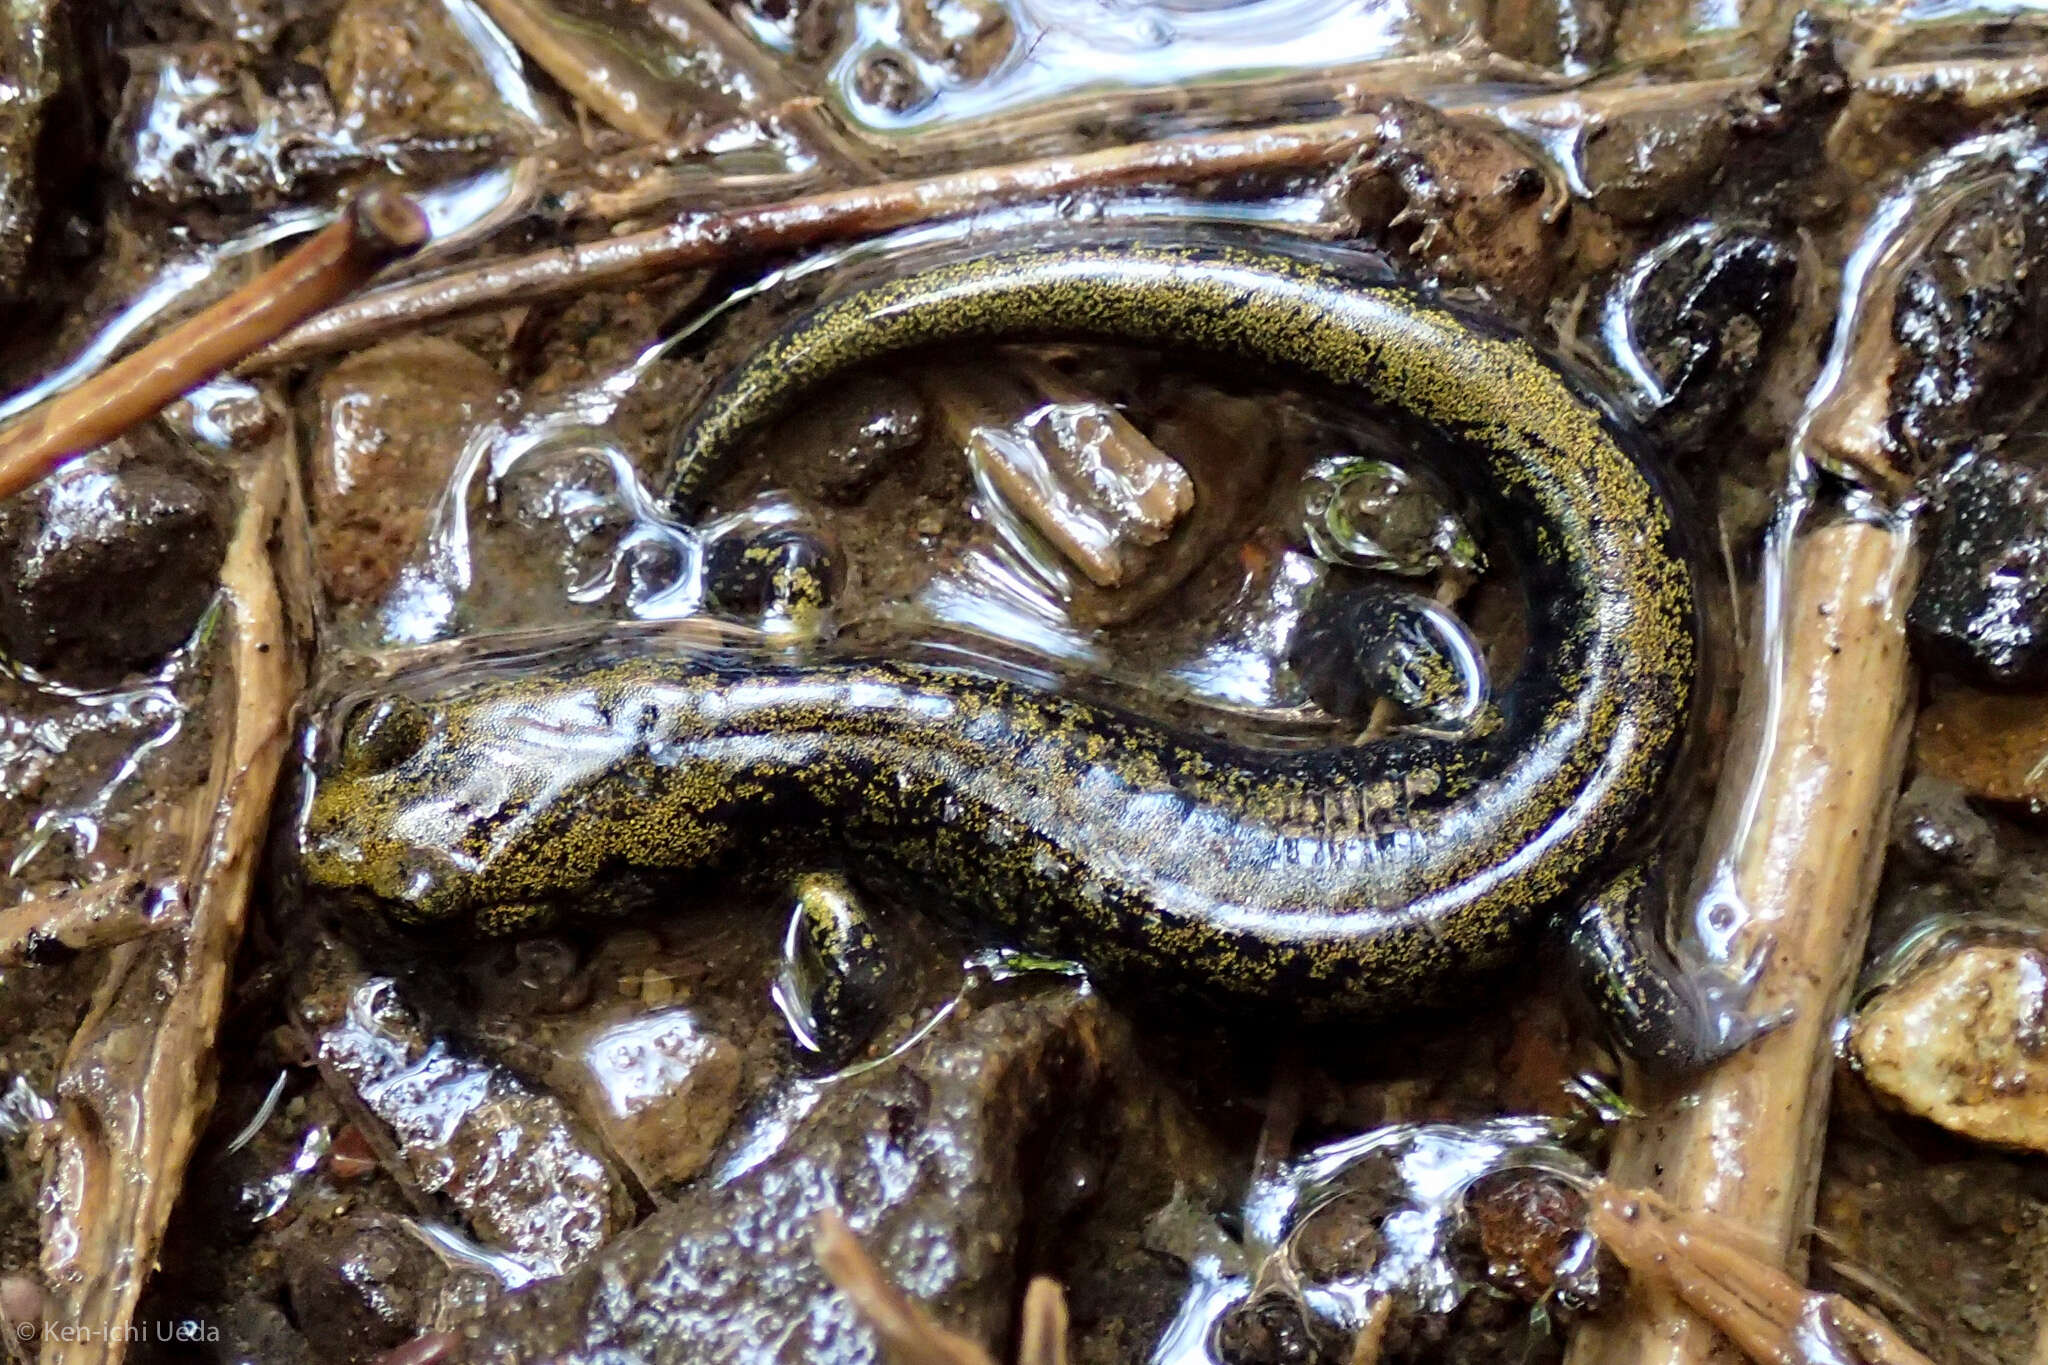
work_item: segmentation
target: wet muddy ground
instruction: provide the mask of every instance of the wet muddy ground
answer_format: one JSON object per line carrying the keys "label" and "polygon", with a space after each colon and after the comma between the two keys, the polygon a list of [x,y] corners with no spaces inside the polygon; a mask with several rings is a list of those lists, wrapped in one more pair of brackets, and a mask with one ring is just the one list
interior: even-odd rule
{"label": "wet muddy ground", "polygon": [[[21,1360],[867,1362],[877,1340],[817,1263],[816,1216],[841,1208],[886,1275],[948,1327],[1010,1359],[1033,1276],[1063,1284],[1078,1362],[1582,1361],[1581,1325],[1618,1315],[1626,1277],[1576,1241],[1577,1197],[1644,1099],[1548,952],[1417,1017],[1309,1026],[1154,1001],[961,921],[939,887],[855,878],[802,841],[624,917],[600,911],[497,942],[397,931],[360,907],[302,895],[292,849],[307,756],[349,717],[337,698],[424,664],[517,671],[569,638],[665,649],[705,622],[757,631],[782,658],[838,640],[932,649],[1247,742],[1292,748],[1404,726],[1471,724],[1485,703],[1418,665],[1455,640],[1498,688],[1523,644],[1515,576],[1416,431],[1279,381],[1153,352],[1046,346],[929,357],[857,376],[782,423],[685,518],[657,496],[681,416],[804,306],[933,254],[1226,223],[1371,255],[1539,339],[1661,449],[1707,566],[1712,678],[1691,761],[1654,842],[1678,885],[1727,838],[1706,817],[1736,737],[1736,695],[1782,647],[1766,609],[1791,529],[1912,521],[1926,569],[1885,611],[1911,635],[1914,713],[1861,972],[1835,1047],[1810,1243],[1813,1282],[1881,1311],[1935,1361],[2033,1362],[2048,1286],[2048,1033],[2048,496],[2037,400],[2048,335],[2048,22],[2023,6],[1277,0],[1118,6],[995,0],[179,0],[29,0],[0,39],[0,366],[10,392],[78,376],[245,280],[353,192],[395,181],[427,208],[436,241],[386,282],[426,281],[406,305],[209,385],[0,508],[0,906],[62,906],[82,888],[118,888],[128,929],[0,934],[0,1300]],[[669,221],[1034,157],[1318,119],[1350,121],[1343,155],[1204,177],[1118,177],[848,227],[794,250],[754,222],[717,263],[542,277],[566,242],[633,244]],[[307,673],[242,923],[217,846],[255,691],[229,584],[248,544],[279,585],[263,652]],[[1794,459],[1838,321],[1877,300],[1887,369],[1852,354],[1849,390],[1877,394],[1886,463]],[[853,1006],[824,991],[803,929],[852,901],[882,950]],[[1347,654],[1347,595],[1370,589],[1405,603],[1400,649]],[[1672,912],[1683,962],[1728,966],[1735,935],[1689,890]],[[178,1007],[212,983],[219,1024],[180,1034]],[[1888,210],[1899,251],[1855,263]]]}

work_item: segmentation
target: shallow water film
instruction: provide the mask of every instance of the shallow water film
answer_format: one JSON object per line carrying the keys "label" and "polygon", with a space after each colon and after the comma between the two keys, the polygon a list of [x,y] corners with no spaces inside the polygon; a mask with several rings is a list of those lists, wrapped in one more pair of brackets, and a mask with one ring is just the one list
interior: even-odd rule
{"label": "shallow water film", "polygon": [[0,47],[0,933],[0,1347],[12,1362],[1387,1365],[2045,1365],[2048,1329],[2048,12],[2028,4],[1553,0],[16,0]]}

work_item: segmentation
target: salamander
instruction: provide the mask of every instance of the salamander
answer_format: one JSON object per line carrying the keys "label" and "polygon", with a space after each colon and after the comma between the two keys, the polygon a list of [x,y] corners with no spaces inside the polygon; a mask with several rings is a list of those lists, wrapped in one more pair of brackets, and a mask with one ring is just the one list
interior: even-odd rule
{"label": "salamander", "polygon": [[1267,244],[1206,239],[1041,245],[928,263],[816,305],[737,367],[691,415],[677,440],[666,496],[688,509],[728,461],[775,419],[857,366],[927,347],[1033,340],[1140,345],[1276,373],[1418,425],[1439,440],[1526,592],[1527,649],[1480,725],[1295,749],[1263,748],[1166,724],[1115,704],[941,657],[874,657],[823,649],[799,659],[724,649],[594,650],[356,700],[320,763],[299,835],[310,886],[369,895],[405,922],[515,933],[542,926],[613,885],[695,874],[804,841],[936,889],[1014,943],[1075,958],[1104,979],[1284,1014],[1372,1013],[1438,1003],[1527,950],[1542,927],[1563,926],[1626,1048],[1656,1062],[1699,1065],[1747,1039],[1741,985],[1678,972],[1649,929],[1653,883],[1627,861],[1686,741],[1702,647],[1696,554],[1644,441],[1529,342],[1392,275]]}

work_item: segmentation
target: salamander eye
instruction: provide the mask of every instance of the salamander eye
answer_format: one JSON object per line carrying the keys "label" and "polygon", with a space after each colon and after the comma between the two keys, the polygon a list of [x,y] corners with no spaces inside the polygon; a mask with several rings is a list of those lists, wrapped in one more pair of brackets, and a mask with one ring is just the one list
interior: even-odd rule
{"label": "salamander eye", "polygon": [[386,772],[420,750],[428,736],[431,721],[423,707],[408,698],[386,698],[363,702],[352,710],[343,724],[340,752],[341,763],[349,769],[366,773]]}

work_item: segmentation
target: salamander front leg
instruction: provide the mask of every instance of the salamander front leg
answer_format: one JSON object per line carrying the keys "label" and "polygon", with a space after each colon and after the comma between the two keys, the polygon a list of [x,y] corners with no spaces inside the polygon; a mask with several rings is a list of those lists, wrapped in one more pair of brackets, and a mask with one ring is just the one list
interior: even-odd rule
{"label": "salamander front leg", "polygon": [[801,1049],[819,1066],[836,1069],[851,1060],[871,1041],[885,1014],[893,972],[869,911],[853,886],[837,872],[818,871],[798,875],[791,885],[791,912],[785,936],[783,969],[773,993]]}
{"label": "salamander front leg", "polygon": [[1746,1009],[1769,955],[1766,947],[1732,975],[1709,967],[1682,967],[1664,942],[1660,931],[1666,902],[1662,880],[1640,865],[1615,878],[1577,913],[1569,925],[1568,946],[1575,971],[1619,1048],[1646,1065],[1668,1073],[1698,1070],[1724,1059],[1784,1020],[1779,1014],[1758,1019]]}

